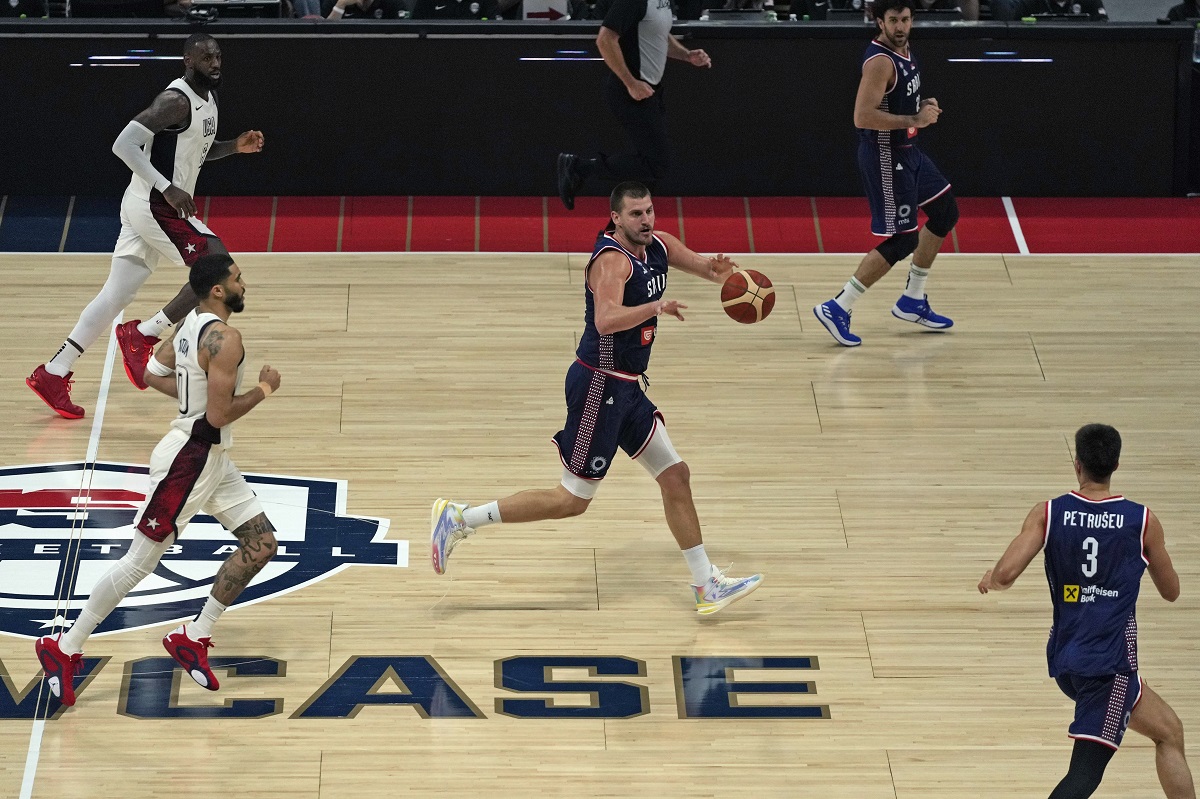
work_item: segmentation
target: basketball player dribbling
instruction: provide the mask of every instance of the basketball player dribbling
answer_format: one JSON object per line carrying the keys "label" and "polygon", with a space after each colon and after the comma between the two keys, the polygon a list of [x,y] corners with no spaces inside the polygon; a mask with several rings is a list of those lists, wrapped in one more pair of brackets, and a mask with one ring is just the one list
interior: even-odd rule
{"label": "basketball player dribbling", "polygon": [[761,584],[762,575],[731,579],[709,562],[691,492],[689,468],[671,445],[662,415],[638,384],[647,367],[660,316],[664,314],[683,320],[684,304],[664,297],[668,266],[720,284],[737,266],[722,254],[710,259],[696,254],[671,235],[654,231],[654,207],[646,186],[626,181],[615,188],[610,198],[611,220],[608,231],[598,238],[585,272],[585,329],[566,381],[567,417],[565,428],[553,437],[563,465],[561,483],[553,489],[526,491],[477,507],[439,498],[432,507],[431,555],[434,572],[443,574],[453,548],[478,529],[491,524],[529,522],[578,516],[588,508],[620,447],[659,483],[668,525],[691,570],[696,611],[709,615],[749,595]]}
{"label": "basketball player dribbling", "polygon": [[127,552],[98,580],[78,618],[67,632],[37,639],[34,645],[51,693],[65,706],[75,704],[74,684],[84,645],[91,633],[156,566],[193,517],[202,511],[211,515],[238,539],[238,547],[219,569],[204,607],[196,618],[165,635],[163,645],[179,666],[201,686],[214,692],[220,686],[206,659],[213,627],[222,613],[278,551],[274,528],[250,486],[229,457],[233,423],[260,404],[280,387],[280,373],[268,365],[261,368],[257,385],[238,395],[246,355],[239,330],[229,325],[229,316],[244,309],[245,286],[238,266],[228,254],[211,253],[194,262],[190,271],[190,283],[201,302],[184,320],[171,343],[160,348],[163,362],[152,356],[147,365],[147,382],[156,390],[179,400],[179,414],[150,457],[150,488],[134,520],[133,540]]}
{"label": "basketball player dribbling", "polygon": [[[54,411],[66,419],[82,419],[86,411],[71,400],[73,365],[80,355],[93,344],[134,297],[162,259],[188,267],[207,252],[228,253],[222,242],[197,218],[192,193],[202,164],[237,153],[261,152],[264,141],[261,131],[245,131],[235,140],[217,141],[217,100],[214,91],[221,83],[221,51],[213,36],[199,32],[188,37],[184,45],[184,77],[175,80],[155,98],[151,106],[134,118],[118,137],[112,149],[134,172],[120,206],[122,226],[112,259],[110,275],[97,296],[82,312],[76,325],[53,358],[37,368],[25,383]],[[197,300],[186,281],[179,294],[148,321],[129,320],[115,330],[127,375],[137,388],[146,390],[145,367],[160,336],[195,307]]]}
{"label": "basketball player dribbling", "polygon": [[1158,778],[1168,799],[1195,799],[1196,793],[1186,758],[1182,723],[1171,707],[1146,684],[1138,672],[1136,606],[1142,574],[1147,570],[1160,596],[1174,603],[1180,593],[1179,578],[1166,549],[1164,531],[1157,517],[1144,506],[1110,492],[1110,480],[1119,463],[1121,440],[1119,433],[1109,425],[1089,424],[1077,430],[1075,468],[1079,489],[1037,505],[1028,514],[1021,531],[991,571],[987,571],[978,586],[980,593],[1008,589],[1041,549],[1045,551],[1045,566],[1053,607],[1053,621],[1047,646],[1049,673],[1075,705],[1075,717],[1068,733],[1075,741],[1068,772],[1050,795],[1050,799],[1087,799],[1098,789],[1106,767],[1129,727],[1155,741]]}

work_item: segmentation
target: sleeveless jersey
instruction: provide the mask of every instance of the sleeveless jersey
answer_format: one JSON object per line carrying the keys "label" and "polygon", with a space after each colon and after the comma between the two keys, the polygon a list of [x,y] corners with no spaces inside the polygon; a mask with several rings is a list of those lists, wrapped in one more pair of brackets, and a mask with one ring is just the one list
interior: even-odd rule
{"label": "sleeveless jersey", "polygon": [[[205,331],[213,322],[222,322],[218,316],[196,309],[189,314],[180,326],[173,343],[176,355],[176,378],[179,397],[179,415],[171,424],[173,428],[217,446],[228,449],[232,444],[231,425],[215,428],[206,420],[208,375],[198,362],[198,354]],[[234,393],[238,392],[243,374],[244,355],[238,367]]]}
{"label": "sleeveless jersey", "polygon": [[1119,496],[1094,501],[1072,492],[1046,502],[1045,567],[1053,604],[1053,622],[1047,646],[1048,671],[1053,678],[1065,674],[1088,677],[1109,675],[1137,669],[1137,628],[1135,610],[1142,575],[1148,562],[1144,552],[1144,538],[1149,514],[1145,507]]}
{"label": "sleeveless jersey", "polygon": [[[208,100],[202,99],[183,78],[171,82],[166,89],[181,92],[189,100],[190,118],[182,126],[165,129],[156,134],[144,149],[148,154],[152,165],[175,186],[193,196],[200,169],[216,136],[217,126],[217,102],[215,92],[210,91]],[[134,173],[127,191],[137,197],[149,200],[153,187]]]}
{"label": "sleeveless jersey", "polygon": [[[862,66],[874,58],[888,58],[893,64],[894,77],[878,108],[884,112],[900,116],[915,115],[919,109],[921,85],[919,68],[910,46],[908,58],[901,55],[873,38],[862,57]],[[914,143],[919,129],[913,128],[886,131],[859,129],[859,137],[875,144],[897,147]]]}
{"label": "sleeveless jersey", "polygon": [[655,235],[646,249],[646,259],[642,260],[621,245],[611,234],[605,233],[598,238],[585,272],[585,328],[576,353],[579,360],[594,368],[622,373],[627,377],[639,375],[646,370],[657,329],[657,317],[653,315],[633,328],[607,335],[600,335],[595,325],[595,299],[587,278],[590,267],[602,252],[613,249],[625,256],[629,263],[629,273],[625,280],[622,305],[632,307],[656,301],[664,295],[668,269],[666,245]]}

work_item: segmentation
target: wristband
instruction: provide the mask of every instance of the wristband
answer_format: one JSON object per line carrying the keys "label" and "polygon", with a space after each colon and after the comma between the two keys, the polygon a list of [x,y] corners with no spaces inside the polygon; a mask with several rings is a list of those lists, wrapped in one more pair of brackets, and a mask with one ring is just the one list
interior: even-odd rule
{"label": "wristband", "polygon": [[273,392],[273,390],[269,384],[263,381],[258,384],[258,387],[263,391],[264,395],[264,399],[270,396]]}
{"label": "wristband", "polygon": [[146,366],[146,371],[157,376],[164,377],[168,377],[173,374],[173,370],[168,367],[157,360],[154,354],[152,354]]}
{"label": "wristband", "polygon": [[331,14],[337,17],[342,17],[345,13],[344,9],[339,7],[335,5],[331,10]]}

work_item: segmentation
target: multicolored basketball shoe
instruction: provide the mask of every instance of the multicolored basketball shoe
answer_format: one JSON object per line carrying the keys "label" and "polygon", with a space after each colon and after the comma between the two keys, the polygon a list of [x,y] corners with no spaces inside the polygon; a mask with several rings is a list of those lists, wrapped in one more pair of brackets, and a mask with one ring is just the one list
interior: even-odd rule
{"label": "multicolored basketball shoe", "polygon": [[926,295],[919,300],[903,294],[893,307],[891,312],[894,317],[921,325],[931,329],[946,329],[953,326],[953,322],[950,318],[936,314],[929,306]]}
{"label": "multicolored basketball shoe", "polygon": [[213,647],[210,636],[193,641],[187,634],[185,625],[181,625],[162,638],[165,649],[178,664],[196,683],[210,691],[219,690],[219,682],[209,667],[206,650]]}
{"label": "multicolored basketball shoe", "polygon": [[463,540],[477,532],[472,528],[468,527],[463,519],[462,512],[469,506],[440,498],[433,503],[431,514],[431,558],[434,571],[440,575],[445,573],[447,560],[454,548]]}
{"label": "multicolored basketball shoe", "polygon": [[726,577],[724,571],[714,568],[712,576],[703,586],[691,585],[694,594],[697,612],[702,615],[715,614],[725,607],[749,595],[761,585],[763,578],[760,573],[744,578],[736,578]]}
{"label": "multicolored basketball shoe", "polygon": [[35,652],[42,666],[50,693],[65,706],[74,706],[76,699],[74,684],[75,676],[81,664],[81,653],[68,655],[62,651],[59,645],[62,633],[52,636],[45,636],[35,640]]}

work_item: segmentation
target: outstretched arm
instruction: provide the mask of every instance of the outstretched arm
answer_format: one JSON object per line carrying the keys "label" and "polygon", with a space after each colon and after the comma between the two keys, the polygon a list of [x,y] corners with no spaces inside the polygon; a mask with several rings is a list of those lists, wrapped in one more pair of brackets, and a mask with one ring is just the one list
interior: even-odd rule
{"label": "outstretched arm", "polygon": [[1007,590],[1023,572],[1043,546],[1046,526],[1046,503],[1039,503],[1029,512],[1019,534],[1015,537],[994,567],[986,572],[978,586],[979,592],[985,594],[992,590]]}
{"label": "outstretched arm", "polygon": [[687,248],[673,235],[658,230],[654,233],[663,241],[668,250],[668,265],[715,283],[723,283],[735,269],[739,268],[737,264],[721,253],[714,257],[703,256]]}
{"label": "outstretched arm", "polygon": [[260,131],[253,130],[242,133],[236,140],[216,141],[209,150],[205,158],[206,162],[223,158],[236,153],[252,153],[261,152],[264,144],[264,136]]}
{"label": "outstretched arm", "polygon": [[615,250],[608,250],[601,253],[589,267],[587,277],[594,299],[596,329],[603,336],[630,329],[651,318],[667,313],[683,320],[681,312],[686,306],[674,300],[662,299],[633,306],[623,305],[624,285],[630,274],[630,263],[628,258]]}

